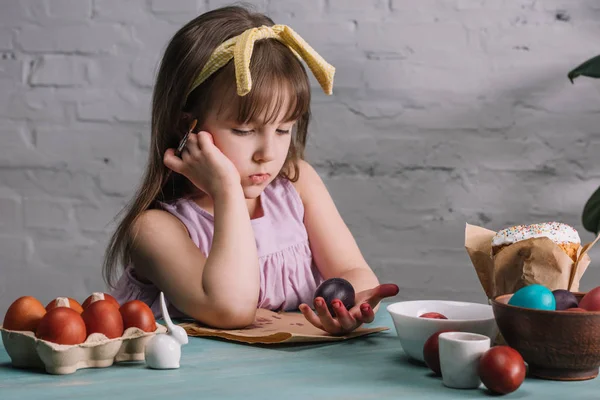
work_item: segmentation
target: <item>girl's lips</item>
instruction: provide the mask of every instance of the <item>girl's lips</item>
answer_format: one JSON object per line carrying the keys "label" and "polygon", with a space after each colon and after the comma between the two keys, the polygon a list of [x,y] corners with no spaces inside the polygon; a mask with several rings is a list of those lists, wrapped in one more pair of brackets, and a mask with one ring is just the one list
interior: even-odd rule
{"label": "girl's lips", "polygon": [[253,184],[259,184],[263,183],[269,179],[270,175],[271,174],[254,174],[249,177]]}

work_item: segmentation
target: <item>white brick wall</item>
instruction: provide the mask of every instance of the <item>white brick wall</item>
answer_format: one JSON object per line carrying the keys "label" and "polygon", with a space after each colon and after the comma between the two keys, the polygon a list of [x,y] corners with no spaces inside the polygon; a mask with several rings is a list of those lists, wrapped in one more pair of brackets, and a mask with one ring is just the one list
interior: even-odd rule
{"label": "white brick wall", "polygon": [[[334,97],[323,96],[315,84],[314,117],[307,156],[319,169],[367,258],[382,280],[397,282],[402,288],[399,298],[432,297],[484,301],[483,293],[462,244],[465,222],[497,229],[513,223],[557,219],[577,226],[586,242],[593,238],[581,228],[580,214],[586,199],[600,183],[600,82],[583,78],[572,86],[565,76],[574,65],[600,52],[600,3],[586,0],[351,0],[261,0],[252,2],[279,22],[289,24],[337,67]],[[101,274],[102,255],[117,212],[128,201],[141,175],[148,150],[150,97],[158,60],[170,36],[185,22],[201,12],[230,3],[218,0],[4,0],[0,8],[0,316],[17,296],[31,294],[46,302],[57,296],[71,296],[83,300],[90,292],[103,289]],[[587,289],[600,284],[599,247],[582,288]]]}

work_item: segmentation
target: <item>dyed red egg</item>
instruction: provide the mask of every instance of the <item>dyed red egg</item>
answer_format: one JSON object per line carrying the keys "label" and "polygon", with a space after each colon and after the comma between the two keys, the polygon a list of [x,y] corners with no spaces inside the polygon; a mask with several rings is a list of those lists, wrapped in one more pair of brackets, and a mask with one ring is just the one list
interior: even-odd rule
{"label": "dyed red egg", "polygon": [[588,292],[584,296],[579,303],[578,307],[584,309],[588,311],[600,311],[600,287],[596,287]]}
{"label": "dyed red egg", "polygon": [[434,312],[427,312],[429,313],[425,313],[419,316],[421,318],[442,319],[448,319],[446,316],[440,313]]}
{"label": "dyed red egg", "polygon": [[72,309],[76,311],[81,314],[83,312],[83,308],[77,300],[69,297],[58,297],[46,305],[46,311],[49,311],[57,307],[67,307]]}
{"label": "dyed red egg", "polygon": [[425,363],[437,376],[441,376],[441,371],[439,351],[439,334],[446,332],[452,332],[449,330],[443,330],[435,333],[430,336],[425,343],[423,349],[423,355]]}
{"label": "dyed red egg", "polygon": [[120,308],[120,304],[118,302],[114,297],[107,293],[98,292],[94,292],[84,301],[82,306],[84,310],[92,303],[99,300],[106,300],[108,301],[118,309]]}
{"label": "dyed red egg", "polygon": [[85,309],[81,315],[85,323],[87,335],[94,333],[99,333],[103,334],[110,339],[120,337],[124,330],[123,325],[123,321],[120,311],[108,300],[99,300],[92,303]]}
{"label": "dyed red egg", "polygon": [[8,330],[21,331],[26,331],[35,332],[41,320],[47,312],[42,303],[32,296],[22,296],[14,301],[9,307],[5,315],[3,323],[3,328]]}
{"label": "dyed red egg", "polygon": [[508,346],[496,346],[484,353],[480,359],[478,371],[482,383],[491,391],[498,394],[507,394],[513,392],[518,389],[524,380],[526,375],[526,369],[524,361],[519,352]]}
{"label": "dyed red egg", "polygon": [[87,337],[86,328],[83,318],[77,311],[67,307],[56,307],[46,313],[39,323],[36,333],[36,337],[54,343],[66,345],[76,345],[84,342]]}
{"label": "dyed red egg", "polygon": [[131,327],[136,327],[146,332],[154,332],[156,329],[155,319],[152,311],[147,304],[139,300],[131,300],[121,306],[119,310],[123,319],[123,326],[125,330]]}

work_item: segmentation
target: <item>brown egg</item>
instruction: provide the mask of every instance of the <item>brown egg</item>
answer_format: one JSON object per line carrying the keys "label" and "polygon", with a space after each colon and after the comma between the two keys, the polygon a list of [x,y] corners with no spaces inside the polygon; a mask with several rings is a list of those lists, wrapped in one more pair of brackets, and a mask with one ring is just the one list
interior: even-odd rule
{"label": "brown egg", "polygon": [[46,312],[57,307],[67,307],[72,309],[76,311],[81,314],[84,310],[78,301],[72,298],[68,297],[58,297],[46,305]]}
{"label": "brown egg", "polygon": [[87,337],[86,328],[83,318],[77,311],[67,307],[56,307],[46,313],[39,323],[36,333],[36,337],[54,343],[68,345],[73,345],[83,343]]}
{"label": "brown egg", "polygon": [[478,373],[482,382],[491,392],[499,394],[507,394],[513,392],[519,388],[523,382],[526,376],[526,368],[524,360],[518,351],[508,346],[495,346],[484,353],[479,360]]}
{"label": "brown egg", "polygon": [[46,314],[46,310],[41,302],[32,296],[22,296],[13,302],[8,309],[4,317],[3,326],[4,329],[19,331],[28,331],[35,332],[42,318]]}
{"label": "brown egg", "polygon": [[92,303],[99,300],[106,300],[110,302],[118,309],[120,308],[120,304],[118,302],[114,297],[107,293],[98,292],[94,292],[84,301],[82,306],[84,310]]}
{"label": "brown egg", "polygon": [[119,310],[122,316],[125,330],[131,327],[136,327],[146,332],[154,332],[156,329],[155,319],[152,311],[147,304],[139,300],[131,300],[121,306]]}
{"label": "brown egg", "polygon": [[81,314],[86,326],[87,335],[94,333],[102,333],[110,339],[120,337],[124,331],[123,326],[123,319],[118,309],[108,300],[98,300],[91,303]]}

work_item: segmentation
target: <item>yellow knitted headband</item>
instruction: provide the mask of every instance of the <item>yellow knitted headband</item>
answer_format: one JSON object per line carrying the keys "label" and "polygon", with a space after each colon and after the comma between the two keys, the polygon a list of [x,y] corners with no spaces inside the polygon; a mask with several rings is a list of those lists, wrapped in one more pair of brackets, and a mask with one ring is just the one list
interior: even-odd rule
{"label": "yellow knitted headband", "polygon": [[299,35],[286,25],[275,25],[271,27],[265,26],[249,29],[239,35],[224,42],[215,50],[189,90],[188,95],[215,72],[225,65],[233,58],[235,67],[237,90],[238,95],[243,96],[250,92],[252,85],[252,80],[250,74],[250,61],[255,42],[262,39],[273,38],[285,44],[298,57],[303,59],[312,72],[326,94],[332,94],[333,78],[336,69],[329,64],[309,45]]}

